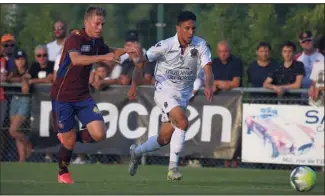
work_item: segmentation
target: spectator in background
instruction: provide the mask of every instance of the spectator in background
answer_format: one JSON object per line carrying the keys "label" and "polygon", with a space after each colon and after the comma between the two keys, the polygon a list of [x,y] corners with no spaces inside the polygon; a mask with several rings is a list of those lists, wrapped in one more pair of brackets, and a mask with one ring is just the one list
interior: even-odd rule
{"label": "spectator in background", "polygon": [[[120,57],[120,64],[116,65],[112,71],[111,76],[112,79],[115,79],[119,77],[122,71],[123,67],[122,68],[122,63],[129,58],[129,55],[126,53]],[[130,30],[126,32],[125,37],[125,45],[129,43],[130,42],[139,42],[139,36],[137,31],[135,30]],[[147,53],[146,52],[146,51],[143,47],[143,54]]]}
{"label": "spectator in background", "polygon": [[31,78],[29,81],[30,84],[48,83],[52,83],[53,79],[53,74],[54,62],[48,60],[48,52],[47,47],[43,45],[40,45],[35,48],[35,58],[36,62],[33,63],[29,71]]}
{"label": "spectator in background", "polygon": [[[123,68],[122,63],[129,58],[129,55],[126,53],[120,57],[120,64],[117,64],[112,67],[109,77],[104,80],[100,80],[96,83],[93,84],[95,73],[96,72],[94,68],[90,75],[90,84],[96,88],[97,89],[105,88],[106,87],[113,84],[119,84],[117,85],[123,84],[121,85],[129,84],[128,78],[124,75],[121,75],[122,71],[126,68]],[[137,31],[133,30],[130,30],[126,32],[125,39],[125,45],[127,45],[129,43],[138,42],[139,40],[138,34]],[[145,49],[143,52],[144,52],[145,55]]]}
{"label": "spectator in background", "polygon": [[232,55],[230,49],[229,45],[227,41],[222,41],[217,44],[217,55],[218,57],[213,59],[212,66],[212,71],[214,75],[214,82],[213,89],[214,93],[220,90],[231,90],[232,88],[236,88],[242,86],[242,76],[243,66],[242,62],[240,58]]}
{"label": "spectator in background", "polygon": [[296,51],[296,46],[293,42],[289,41],[282,45],[282,54],[283,62],[280,63],[279,67],[275,71],[271,72],[267,78],[264,82],[263,86],[266,88],[274,90],[279,96],[281,96],[285,93],[287,89],[297,89],[301,88],[302,82],[302,80],[305,74],[304,66],[303,63],[293,60],[295,51]]}
{"label": "spectator in background", "polygon": [[[325,82],[324,61],[319,61],[314,64],[313,67],[310,77],[312,81],[312,83],[309,89],[309,104],[317,107],[322,106],[324,106],[325,98],[325,94],[324,90]],[[325,36],[322,36],[320,40],[319,41],[319,52],[321,52],[324,56],[325,54]]]}
{"label": "spectator in background", "polygon": [[273,60],[271,60],[271,46],[269,43],[265,42],[260,42],[257,47],[256,50],[257,60],[253,61],[249,66],[247,70],[248,82],[249,86],[259,88],[263,87],[263,84],[265,80],[269,75],[272,72],[280,65]]}
{"label": "spectator in background", "polygon": [[[59,56],[58,54],[55,60],[53,74],[53,81],[55,81],[57,74],[57,72],[59,68],[59,64],[61,59],[62,53],[62,52],[63,46],[59,52]],[[70,29],[69,31],[69,35],[75,31],[79,29]],[[63,44],[64,46],[64,43]]]}
{"label": "spectator in background", "polygon": [[15,139],[19,157],[19,161],[25,161],[30,155],[32,150],[32,146],[30,142],[27,138],[23,133],[19,132],[19,129],[25,120],[25,119],[29,117],[30,111],[30,99],[28,95],[29,89],[28,78],[28,68],[27,57],[24,51],[18,50],[14,58],[15,67],[14,67],[13,71],[9,73],[8,80],[10,82],[22,82],[21,91],[24,95],[13,95],[10,105],[10,125],[9,132],[11,136]]}
{"label": "spectator in background", "polygon": [[[31,84],[52,83],[53,79],[54,62],[48,60],[48,50],[46,46],[44,45],[38,45],[35,49],[35,58],[36,62],[33,63],[29,71],[29,84]],[[50,153],[46,153],[45,158],[46,162],[52,162],[52,157]]]}
{"label": "spectator in background", "polygon": [[[123,85],[127,85],[131,84],[131,82],[133,71],[135,66],[133,62],[129,57],[128,54],[125,54],[120,57],[121,59],[121,64],[115,66],[112,71],[109,77],[104,80],[100,80],[96,83],[94,85],[95,88],[98,89],[104,88],[110,85],[115,84]],[[153,74],[155,66],[155,62],[151,62],[153,63],[146,64],[143,70],[144,71],[142,84],[149,85],[153,84]],[[128,44],[132,44],[139,41],[137,32],[135,31],[128,31],[126,34],[125,42],[124,46],[126,47]],[[116,78],[117,74],[118,75],[120,76]],[[117,71],[115,70],[120,70],[121,71]],[[90,80],[93,81],[93,79]]]}
{"label": "spectator in background", "polygon": [[[122,64],[122,72],[120,76],[120,84],[125,85],[130,85],[131,83],[133,73],[135,66],[135,65],[132,60],[128,58]],[[153,83],[153,74],[156,62],[152,62],[145,65],[144,66],[143,70],[142,85],[152,85]]]}
{"label": "spectator in background", "polygon": [[96,89],[98,90],[103,87],[102,86],[104,80],[110,80],[109,75],[109,73],[108,66],[102,63],[96,63],[94,66],[94,71],[93,71],[91,76],[89,80],[89,83]]}
{"label": "spectator in background", "polygon": [[66,30],[65,25],[62,21],[58,21],[54,23],[53,28],[53,35],[55,38],[55,40],[47,44],[49,59],[49,60],[54,62],[55,61],[57,56],[60,54],[64,44],[66,34]]}
{"label": "spectator in background", "polygon": [[311,75],[312,69],[314,64],[318,62],[324,61],[324,57],[313,45],[313,36],[311,31],[303,31],[299,36],[299,41],[300,45],[303,49],[303,52],[295,56],[295,60],[302,62],[304,65],[305,71],[305,75],[302,82],[302,88],[309,88],[311,84],[310,73]]}
{"label": "spectator in background", "polygon": [[16,42],[14,36],[11,34],[4,34],[1,38],[2,56],[5,60],[5,67],[8,72],[11,72],[14,68],[14,59],[13,55],[15,50]]}

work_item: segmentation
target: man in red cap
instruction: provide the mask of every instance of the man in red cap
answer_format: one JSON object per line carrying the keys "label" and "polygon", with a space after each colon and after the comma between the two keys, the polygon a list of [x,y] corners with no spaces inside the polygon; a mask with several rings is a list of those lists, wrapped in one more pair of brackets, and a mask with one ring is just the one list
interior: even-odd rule
{"label": "man in red cap", "polygon": [[11,34],[4,34],[1,38],[2,56],[2,58],[5,58],[6,65],[5,66],[6,70],[9,72],[13,70],[14,66],[14,61],[13,56],[12,58],[15,48],[15,39],[13,35]]}

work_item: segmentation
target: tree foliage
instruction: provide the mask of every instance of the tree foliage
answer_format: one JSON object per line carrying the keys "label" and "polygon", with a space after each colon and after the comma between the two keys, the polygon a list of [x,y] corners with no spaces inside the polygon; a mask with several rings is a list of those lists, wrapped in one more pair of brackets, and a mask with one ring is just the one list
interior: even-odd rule
{"label": "tree foliage", "polygon": [[[270,42],[273,48],[273,57],[278,59],[280,54],[279,50],[280,44],[287,40],[295,41],[298,45],[298,35],[303,30],[311,30],[318,37],[325,34],[325,21],[324,17],[325,9],[325,4],[223,4],[164,4],[164,19],[166,26],[164,29],[164,38],[175,35],[176,17],[181,10],[191,10],[197,14],[197,35],[205,38],[212,47],[212,52],[214,57],[217,42],[223,40],[228,40],[233,53],[241,57],[246,65],[255,58],[255,49],[257,44],[261,41],[265,41]],[[16,36],[20,47],[26,50],[31,58],[32,57],[35,46],[39,44],[45,44],[53,40],[52,33],[52,25],[57,19],[66,22],[68,29],[73,28],[79,28],[83,27],[83,20],[84,12],[88,5],[84,4],[19,4],[17,12],[13,14],[15,20],[15,24],[10,26],[4,21],[5,16],[10,14],[6,8],[2,3],[0,17],[0,33],[11,32]],[[128,29],[138,29],[142,44],[147,48],[156,43],[157,4],[101,4],[107,12],[103,36],[108,44],[115,47],[122,47],[125,33]]]}

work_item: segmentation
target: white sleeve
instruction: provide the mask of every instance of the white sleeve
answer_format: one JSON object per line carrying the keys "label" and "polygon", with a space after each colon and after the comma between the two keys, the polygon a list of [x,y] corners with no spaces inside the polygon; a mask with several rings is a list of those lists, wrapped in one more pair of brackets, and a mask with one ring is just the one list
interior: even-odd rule
{"label": "white sleeve", "polygon": [[208,47],[206,42],[202,43],[202,44],[200,48],[201,51],[200,54],[201,67],[203,67],[208,64],[212,62],[211,57],[211,53]]}
{"label": "white sleeve", "polygon": [[312,71],[310,75],[310,80],[315,81],[317,80],[317,76],[319,71],[319,65],[320,67],[319,63],[314,63],[313,68],[312,66]]}
{"label": "white sleeve", "polygon": [[126,53],[121,56],[120,57],[120,65],[127,59],[129,58],[129,55]]}
{"label": "white sleeve", "polygon": [[54,71],[58,71],[59,67],[60,60],[61,58],[61,54],[57,56],[55,60],[54,69]]}
{"label": "white sleeve", "polygon": [[193,90],[197,91],[198,89],[199,91],[199,89],[202,85],[202,81],[199,77],[194,81]]}
{"label": "white sleeve", "polygon": [[117,79],[120,75],[122,71],[122,66],[120,65],[115,65],[110,75],[110,78],[113,79]]}
{"label": "white sleeve", "polygon": [[147,60],[151,62],[155,61],[166,54],[168,50],[168,44],[163,41],[160,42],[159,42],[154,46],[150,47],[146,53]]}

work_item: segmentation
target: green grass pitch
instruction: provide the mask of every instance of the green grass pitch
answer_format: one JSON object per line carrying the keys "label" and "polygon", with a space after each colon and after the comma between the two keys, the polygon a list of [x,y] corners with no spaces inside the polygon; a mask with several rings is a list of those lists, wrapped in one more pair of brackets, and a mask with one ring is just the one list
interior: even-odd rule
{"label": "green grass pitch", "polygon": [[305,193],[301,193],[297,192],[291,188],[289,181],[290,170],[270,170],[248,169],[204,168],[180,168],[184,178],[182,181],[172,182],[166,180],[167,166],[140,166],[137,175],[132,177],[128,175],[127,169],[127,165],[87,164],[89,165],[71,165],[70,170],[75,181],[75,185],[57,184],[57,164],[45,163],[1,163],[1,194],[49,194],[56,195],[67,194],[71,195],[82,194],[92,195],[99,194],[181,194],[185,195],[192,194],[202,195],[207,194],[247,194],[245,195],[254,194],[258,195],[273,194],[281,195],[292,194],[304,194],[324,195],[324,172],[317,172],[317,183],[312,191]]}

